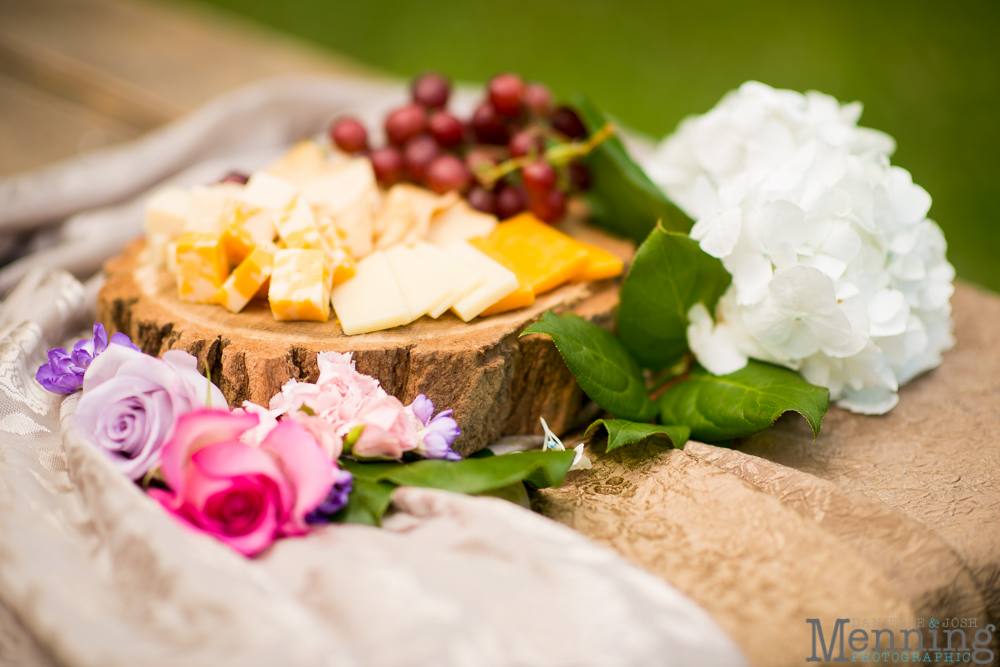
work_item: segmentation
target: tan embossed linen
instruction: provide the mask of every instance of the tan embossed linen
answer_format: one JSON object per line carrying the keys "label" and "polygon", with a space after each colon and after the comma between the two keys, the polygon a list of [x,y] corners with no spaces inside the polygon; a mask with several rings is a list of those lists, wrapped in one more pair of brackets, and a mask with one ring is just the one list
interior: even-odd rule
{"label": "tan embossed linen", "polygon": [[[953,300],[957,342],[942,366],[900,390],[900,404],[887,416],[866,417],[831,408],[815,442],[806,422],[794,413],[781,418],[773,429],[728,449],[692,442],[681,451],[653,444],[602,454],[599,440],[587,450],[595,465],[591,474],[574,473],[562,489],[540,491],[534,502],[540,511],[597,539],[668,580],[704,606],[739,643],[755,666],[801,665],[811,653],[811,629],[805,618],[823,618],[828,634],[834,618],[964,619],[981,629],[1000,620],[1000,500],[997,481],[1000,470],[1000,297],[959,283]],[[933,630],[923,628],[924,641],[933,646]],[[989,648],[1000,657],[995,632]]]}

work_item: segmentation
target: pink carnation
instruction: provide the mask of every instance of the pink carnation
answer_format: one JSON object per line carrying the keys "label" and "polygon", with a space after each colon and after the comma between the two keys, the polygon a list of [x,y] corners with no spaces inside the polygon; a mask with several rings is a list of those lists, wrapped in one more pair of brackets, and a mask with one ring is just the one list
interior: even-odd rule
{"label": "pink carnation", "polygon": [[395,397],[386,395],[378,399],[368,401],[354,420],[352,427],[363,427],[356,441],[352,444],[351,453],[358,458],[381,458],[400,459],[405,452],[414,450],[418,446],[417,430],[421,425],[410,409],[406,407]]}

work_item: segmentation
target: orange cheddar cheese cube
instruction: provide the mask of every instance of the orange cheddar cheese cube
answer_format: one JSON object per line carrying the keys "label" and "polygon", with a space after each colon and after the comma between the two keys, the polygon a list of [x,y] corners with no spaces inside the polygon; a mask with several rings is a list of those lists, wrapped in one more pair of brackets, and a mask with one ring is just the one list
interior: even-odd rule
{"label": "orange cheddar cheese cube", "polygon": [[572,282],[582,282],[602,280],[619,276],[623,271],[624,264],[621,258],[603,249],[580,241],[575,241],[588,251],[588,262],[580,273],[574,278]]}
{"label": "orange cheddar cheese cube", "polygon": [[524,280],[536,296],[546,292],[574,279],[581,274],[589,262],[590,253],[581,244],[530,214],[522,214],[502,223],[485,239],[495,252],[507,258],[520,280]]}

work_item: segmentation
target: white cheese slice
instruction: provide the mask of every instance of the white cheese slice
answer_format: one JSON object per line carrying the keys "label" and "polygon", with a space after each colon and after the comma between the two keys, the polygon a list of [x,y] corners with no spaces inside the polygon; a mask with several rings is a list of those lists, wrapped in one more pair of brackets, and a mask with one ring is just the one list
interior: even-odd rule
{"label": "white cheese slice", "polygon": [[284,210],[291,205],[298,192],[294,184],[264,171],[258,171],[252,175],[243,190],[240,199],[249,209],[260,209],[280,211]]}
{"label": "white cheese slice", "polygon": [[431,218],[426,240],[430,243],[440,247],[446,246],[456,241],[465,240],[479,236],[487,236],[497,227],[498,221],[495,216],[476,210],[463,200],[459,200],[447,209],[438,212]]}
{"label": "white cheese slice", "polygon": [[485,282],[485,276],[479,271],[461,260],[426,242],[422,242],[413,247],[413,251],[424,265],[435,267],[451,284],[452,292],[449,297],[430,310],[427,314],[435,319],[461,300]]}
{"label": "white cheese slice", "polygon": [[186,215],[184,231],[219,236],[224,233],[232,217],[235,204],[241,194],[242,186],[234,183],[224,183],[207,186],[197,186],[191,190],[189,206]]}
{"label": "white cheese slice", "polygon": [[444,251],[469,265],[482,273],[485,278],[485,282],[455,304],[451,309],[466,323],[487,308],[518,289],[519,283],[515,274],[474,247],[466,241],[457,241],[445,247]]}
{"label": "white cheese slice", "polygon": [[386,258],[409,309],[410,321],[418,319],[449,299],[455,289],[450,281],[433,264],[425,262],[420,255],[410,248],[402,245],[396,245],[384,252]]}
{"label": "white cheese slice", "polygon": [[191,197],[190,190],[176,187],[168,187],[155,192],[147,202],[145,209],[144,229],[147,235],[158,234],[172,239],[183,233],[185,225],[186,214],[190,205]]}
{"label": "white cheese slice", "polygon": [[405,324],[410,320],[409,315],[410,311],[386,258],[382,251],[375,251],[357,263],[355,276],[335,287],[331,295],[332,304],[345,334],[351,335],[381,330]]}

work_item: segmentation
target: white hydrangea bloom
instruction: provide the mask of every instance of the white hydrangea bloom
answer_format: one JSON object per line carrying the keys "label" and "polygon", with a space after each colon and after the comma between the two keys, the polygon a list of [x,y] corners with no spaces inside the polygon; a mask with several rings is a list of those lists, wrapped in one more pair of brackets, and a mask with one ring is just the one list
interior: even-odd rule
{"label": "white hydrangea bloom", "polygon": [[643,165],[650,176],[696,223],[690,232],[705,252],[721,259],[734,280],[712,315],[699,303],[689,313],[688,343],[701,364],[717,375],[740,369],[749,357],[780,364],[801,372],[808,381],[829,388],[837,405],[859,413],[883,414],[897,404],[897,387],[940,363],[942,352],[954,345],[949,303],[955,271],[946,258],[946,242],[938,225],[926,217],[932,200],[904,169],[889,165],[896,142],[884,133],[856,125],[862,110],[860,103],[844,104],[820,92],[801,94],[750,81],[728,95],[709,113],[686,119]]}

